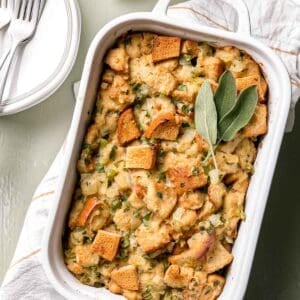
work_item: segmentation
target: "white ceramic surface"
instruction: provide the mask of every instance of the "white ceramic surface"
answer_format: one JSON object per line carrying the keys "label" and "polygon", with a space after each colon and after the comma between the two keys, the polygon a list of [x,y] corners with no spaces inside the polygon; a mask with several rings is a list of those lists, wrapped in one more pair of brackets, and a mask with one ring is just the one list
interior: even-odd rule
{"label": "white ceramic surface", "polygon": [[[0,116],[15,113],[24,110],[37,104],[44,100],[56,91],[65,80],[72,68],[76,58],[79,44],[81,27],[81,21],[79,8],[77,0],[47,0],[40,22],[33,40],[28,43],[24,48],[19,51],[20,57],[14,61],[15,66],[14,71],[10,72],[9,79],[5,93],[3,105],[0,105]],[[4,46],[10,45],[8,35],[1,31],[0,36],[0,54],[5,51]]]}
{"label": "white ceramic surface", "polygon": [[[94,288],[82,285],[67,271],[63,261],[61,238],[64,228],[66,216],[71,200],[76,177],[76,161],[78,157],[84,133],[87,126],[96,95],[103,57],[107,49],[112,45],[116,38],[129,30],[144,30],[171,35],[177,35],[189,39],[210,41],[219,45],[232,44],[246,51],[261,63],[270,88],[269,101],[269,132],[265,137],[257,157],[255,167],[256,171],[252,178],[247,195],[246,206],[246,220],[241,224],[238,236],[233,249],[234,259],[227,276],[227,282],[220,299],[242,299],[246,288],[266,203],[282,139],[290,105],[291,88],[287,72],[278,57],[268,48],[250,37],[238,33],[224,32],[220,30],[206,27],[183,24],[179,21],[167,17],[156,9],[156,14],[150,13],[136,13],[117,18],[106,25],[96,36],[90,48],[86,61],[70,132],[66,146],[66,155],[56,195],[56,201],[49,219],[49,225],[46,231],[43,247],[43,263],[47,276],[54,286],[61,294],[70,299],[118,299],[122,297],[113,295],[106,290]],[[159,7],[167,5],[169,1],[161,0]]]}

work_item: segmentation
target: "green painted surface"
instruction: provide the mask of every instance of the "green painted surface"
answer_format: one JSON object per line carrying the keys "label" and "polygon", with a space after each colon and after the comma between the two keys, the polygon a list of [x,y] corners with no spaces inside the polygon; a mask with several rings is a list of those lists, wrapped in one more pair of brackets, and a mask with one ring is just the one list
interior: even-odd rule
{"label": "green painted surface", "polygon": [[[0,118],[0,190],[4,192],[0,197],[0,279],[2,279],[11,259],[23,221],[25,214],[35,188],[40,181],[50,165],[61,145],[69,127],[74,105],[71,88],[73,82],[79,79],[88,47],[95,33],[109,20],[119,15],[132,11],[150,10],[155,5],[156,0],[110,0],[108,5],[104,4],[108,1],[94,0],[79,0],[82,13],[82,35],[79,53],[75,66],[69,77],[60,89],[45,102],[31,109],[13,116]],[[300,110],[293,133],[285,136],[267,207],[249,284],[245,299],[272,300],[292,300],[300,299],[300,227],[300,199],[299,195],[300,185],[300,179],[298,167],[300,167],[300,143],[297,139],[300,129]]]}

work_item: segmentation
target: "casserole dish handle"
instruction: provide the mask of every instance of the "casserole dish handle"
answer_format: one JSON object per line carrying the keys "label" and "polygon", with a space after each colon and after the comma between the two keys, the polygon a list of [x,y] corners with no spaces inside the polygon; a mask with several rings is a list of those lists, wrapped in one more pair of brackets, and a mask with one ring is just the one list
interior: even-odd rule
{"label": "casserole dish handle", "polygon": [[[243,0],[219,0],[228,4],[234,8],[236,10],[238,17],[239,22],[237,32],[243,34],[250,35],[251,31],[250,26],[250,21],[249,12],[247,7]],[[153,10],[152,11],[153,13],[166,16],[165,15],[167,14],[167,10],[171,0],[158,0],[158,1]]]}

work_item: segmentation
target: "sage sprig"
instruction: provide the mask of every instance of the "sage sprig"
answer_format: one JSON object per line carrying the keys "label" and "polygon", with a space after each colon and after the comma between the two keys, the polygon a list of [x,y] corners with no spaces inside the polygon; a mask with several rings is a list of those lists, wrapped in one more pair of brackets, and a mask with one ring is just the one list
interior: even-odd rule
{"label": "sage sprig", "polygon": [[235,79],[230,71],[227,70],[222,74],[220,78],[218,87],[215,94],[215,101],[218,117],[218,123],[222,121],[225,115],[229,113],[231,111],[235,104],[237,99],[237,92]]}
{"label": "sage sprig", "polygon": [[196,129],[201,136],[206,140],[209,145],[209,149],[214,161],[215,168],[218,170],[217,164],[214,153],[213,145],[216,144],[218,134],[217,123],[218,118],[217,117],[217,113],[216,106],[214,101],[214,97],[209,81],[205,80],[202,85],[198,93],[195,104],[195,125]]}
{"label": "sage sprig", "polygon": [[237,132],[248,124],[254,113],[258,98],[257,87],[253,85],[243,90],[240,94],[236,103],[233,108],[229,113],[225,115],[218,125],[218,131],[219,139],[225,141],[229,141],[233,139],[237,133]]}
{"label": "sage sprig", "polygon": [[201,136],[205,139],[209,146],[209,152],[206,160],[212,155],[216,171],[218,174],[218,168],[214,152],[214,146],[218,145],[222,141],[229,141],[233,139],[237,133],[239,131],[248,124],[254,113],[258,99],[257,86],[251,86],[243,90],[238,98],[235,80],[231,72],[229,71],[225,71],[220,78],[219,85],[214,97],[209,80],[204,81],[198,93],[195,104],[195,123],[196,129]]}
{"label": "sage sprig", "polygon": [[216,143],[217,137],[217,113],[212,90],[209,81],[205,80],[200,89],[196,99],[195,106],[195,116],[196,114],[195,123],[196,129],[207,142],[213,145]]}

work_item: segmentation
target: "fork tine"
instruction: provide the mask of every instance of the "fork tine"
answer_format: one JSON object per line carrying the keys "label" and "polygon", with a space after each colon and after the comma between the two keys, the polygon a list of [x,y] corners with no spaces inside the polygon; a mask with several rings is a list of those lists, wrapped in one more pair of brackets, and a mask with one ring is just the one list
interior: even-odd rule
{"label": "fork tine", "polygon": [[16,18],[20,19],[24,19],[25,15],[26,8],[27,4],[27,0],[21,0],[21,1],[18,17]]}
{"label": "fork tine", "polygon": [[36,23],[38,21],[40,9],[41,1],[39,0],[35,0],[33,3],[33,5],[31,17],[31,21],[35,22]]}
{"label": "fork tine", "polygon": [[29,21],[31,17],[32,10],[33,4],[33,0],[28,0],[26,9],[25,16],[24,20]]}
{"label": "fork tine", "polygon": [[14,18],[18,18],[19,10],[20,10],[21,0],[14,0],[14,5],[13,16]]}

